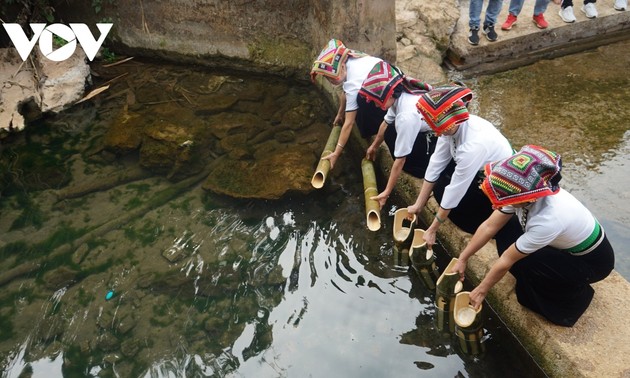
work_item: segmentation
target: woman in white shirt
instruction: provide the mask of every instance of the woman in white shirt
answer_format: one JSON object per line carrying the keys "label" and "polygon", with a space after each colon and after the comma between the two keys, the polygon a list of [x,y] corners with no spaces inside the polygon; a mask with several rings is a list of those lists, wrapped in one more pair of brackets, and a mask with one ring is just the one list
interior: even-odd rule
{"label": "woman in white shirt", "polygon": [[[420,96],[416,107],[427,123],[438,136],[437,145],[430,159],[418,197],[415,203],[407,208],[410,214],[420,214],[432,192],[440,206],[433,221],[424,234],[424,240],[429,247],[435,244],[437,229],[448,218],[461,229],[471,234],[492,212],[491,204],[479,188],[481,172],[485,164],[511,156],[513,151],[507,139],[489,121],[468,113],[467,104],[472,98],[472,91],[468,88],[460,86],[436,88]],[[442,174],[453,160],[456,168],[451,176]]]}
{"label": "woman in white shirt", "polygon": [[[569,193],[559,187],[561,164],[561,159],[558,154],[534,145],[527,145],[511,157],[486,165],[485,169],[486,177],[482,184],[482,189],[496,209],[475,233],[469,243],[460,254],[457,265],[452,269],[458,272],[463,281],[467,261],[500,230],[504,231],[497,240],[497,247],[500,257],[479,285],[470,294],[471,304],[478,308],[491,288],[509,271],[517,278],[515,290],[519,303],[543,316],[553,323],[564,326],[573,326],[590,304],[594,291],[590,284],[601,280],[608,276],[614,267],[614,252],[600,224],[588,209]],[[515,213],[521,227],[506,227],[510,231],[505,233],[506,223]]]}
{"label": "woman in white shirt", "polygon": [[402,170],[418,178],[423,178],[430,157],[435,148],[437,138],[433,134],[431,129],[416,109],[416,104],[420,95],[432,89],[430,85],[407,76],[398,68],[382,60],[374,66],[362,84],[359,95],[387,112],[372,143],[368,148],[366,154],[367,159],[374,161],[377,151],[381,144],[385,142],[394,161],[387,184],[384,190],[372,199],[377,200],[382,208],[393,190]]}
{"label": "woman in white shirt", "polygon": [[359,89],[370,71],[382,59],[357,51],[349,49],[339,40],[331,39],[315,60],[310,73],[311,78],[314,82],[317,75],[321,75],[333,85],[343,85],[343,91],[339,96],[339,108],[333,124],[342,124],[342,128],[337,145],[334,152],[322,158],[330,160],[332,169],[348,140],[355,120],[363,138],[368,138],[376,134],[381,121],[385,115],[385,111],[367,102],[358,96]]}

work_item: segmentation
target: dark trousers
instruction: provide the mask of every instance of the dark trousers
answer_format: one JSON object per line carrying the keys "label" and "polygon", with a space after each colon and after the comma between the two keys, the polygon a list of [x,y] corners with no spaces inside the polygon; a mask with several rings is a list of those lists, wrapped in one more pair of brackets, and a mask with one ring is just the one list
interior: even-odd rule
{"label": "dark trousers", "polygon": [[[420,132],[417,136],[410,154],[406,156],[406,160],[402,170],[417,178],[423,179],[431,154],[434,152],[437,141],[437,137],[431,133],[425,132]],[[386,129],[384,140],[390,152],[392,159],[396,158],[394,155],[397,133],[394,123]]]}

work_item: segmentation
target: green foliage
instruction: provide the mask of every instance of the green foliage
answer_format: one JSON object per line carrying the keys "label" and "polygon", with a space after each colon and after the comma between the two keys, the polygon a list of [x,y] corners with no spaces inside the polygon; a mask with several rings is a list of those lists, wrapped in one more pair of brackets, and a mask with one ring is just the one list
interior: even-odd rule
{"label": "green foliage", "polygon": [[109,63],[112,63],[116,61],[117,59],[117,57],[115,53],[110,50],[106,47],[102,47],[101,52],[104,61],[105,61]]}

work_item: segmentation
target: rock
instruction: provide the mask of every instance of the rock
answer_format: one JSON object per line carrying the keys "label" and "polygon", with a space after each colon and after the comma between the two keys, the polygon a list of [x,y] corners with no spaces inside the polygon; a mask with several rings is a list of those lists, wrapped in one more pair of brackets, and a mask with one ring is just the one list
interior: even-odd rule
{"label": "rock", "polygon": [[265,148],[266,153],[257,152],[254,162],[232,160],[225,156],[216,159],[211,163],[212,171],[203,185],[203,189],[238,198],[251,198],[274,199],[280,198],[289,191],[296,191],[305,193],[313,189],[310,182],[316,160],[312,154],[304,154],[301,146],[294,145],[287,147],[279,146],[279,143],[269,142],[269,148]]}
{"label": "rock", "polygon": [[104,147],[109,150],[118,154],[126,154],[135,151],[140,147],[142,140],[142,134],[141,134],[144,123],[141,114],[127,111],[122,111],[121,113],[111,125],[104,137]]}
{"label": "rock", "polygon": [[86,86],[91,83],[90,69],[83,49],[77,48],[73,56],[63,61],[59,62],[51,61],[42,56],[38,48],[33,50],[38,52],[38,57],[37,61],[39,66],[40,84],[41,108],[42,112],[50,112],[57,113],[69,107],[83,97],[85,92]]}
{"label": "rock", "polygon": [[33,49],[32,58],[23,63],[14,47],[0,49],[0,79],[4,84],[0,89],[0,98],[2,105],[0,112],[0,129],[11,131],[18,131],[23,130],[27,122],[37,119],[45,112],[57,113],[71,106],[83,97],[87,83],[91,81],[90,71],[85,54],[82,49],[78,48],[73,56],[64,61],[58,62],[52,61],[42,56],[39,49]]}
{"label": "rock", "polygon": [[441,66],[443,58],[449,46],[451,35],[455,28],[460,13],[458,1],[441,1],[435,2],[420,0],[396,0],[397,13],[396,30],[398,44],[396,63],[408,75],[433,84],[444,83],[447,79],[446,71]]}
{"label": "rock", "polygon": [[43,279],[47,287],[53,290],[57,290],[75,283],[78,272],[72,269],[62,266],[44,274]]}

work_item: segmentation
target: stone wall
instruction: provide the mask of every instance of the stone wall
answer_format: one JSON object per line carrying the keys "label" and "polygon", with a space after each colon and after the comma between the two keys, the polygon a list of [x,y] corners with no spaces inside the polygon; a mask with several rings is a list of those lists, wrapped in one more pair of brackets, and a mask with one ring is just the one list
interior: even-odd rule
{"label": "stone wall", "polygon": [[84,23],[113,22],[114,26],[111,32],[114,50],[129,55],[154,57],[183,63],[222,67],[229,66],[250,71],[271,71],[280,75],[307,79],[312,61],[330,38],[341,39],[347,46],[390,60],[395,59],[396,50],[395,29],[395,2],[378,0],[322,0],[269,0],[265,1],[245,0],[224,1],[218,0],[170,0],[166,1],[114,0],[102,2],[102,8],[97,14],[91,2],[68,2],[60,1],[56,8],[57,12],[64,15],[64,22],[80,22]]}

